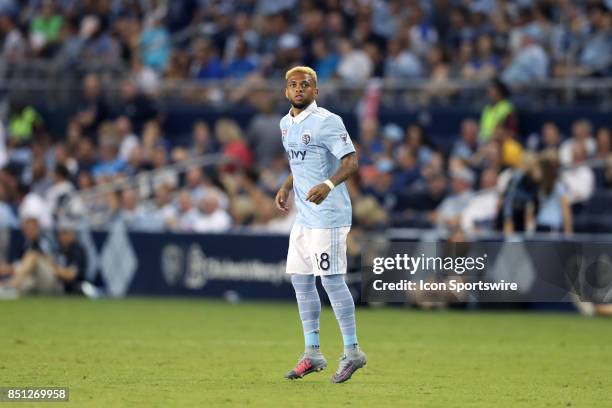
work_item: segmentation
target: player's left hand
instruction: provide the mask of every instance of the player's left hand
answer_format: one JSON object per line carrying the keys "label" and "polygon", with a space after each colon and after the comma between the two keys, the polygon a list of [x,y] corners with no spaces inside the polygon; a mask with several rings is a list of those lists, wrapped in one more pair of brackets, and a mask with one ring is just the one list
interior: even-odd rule
{"label": "player's left hand", "polygon": [[306,197],[306,201],[312,202],[318,205],[319,204],[324,201],[327,196],[331,190],[328,185],[324,183],[321,183],[311,188]]}

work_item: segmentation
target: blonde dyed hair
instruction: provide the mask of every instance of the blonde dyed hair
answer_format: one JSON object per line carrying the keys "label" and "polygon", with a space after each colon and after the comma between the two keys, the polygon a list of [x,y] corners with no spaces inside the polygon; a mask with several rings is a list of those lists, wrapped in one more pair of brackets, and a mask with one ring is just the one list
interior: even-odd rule
{"label": "blonde dyed hair", "polygon": [[285,80],[288,80],[290,76],[294,74],[295,73],[301,73],[310,75],[314,81],[314,82],[316,86],[317,80],[317,75],[315,71],[315,70],[310,67],[306,66],[297,66],[292,68],[287,71],[285,76]]}

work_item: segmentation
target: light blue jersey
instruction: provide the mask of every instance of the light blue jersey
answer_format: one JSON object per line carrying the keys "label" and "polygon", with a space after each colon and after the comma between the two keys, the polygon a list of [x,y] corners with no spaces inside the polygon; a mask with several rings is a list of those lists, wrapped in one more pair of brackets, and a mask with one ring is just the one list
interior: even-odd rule
{"label": "light blue jersey", "polygon": [[314,102],[294,118],[289,112],[280,122],[283,145],[287,153],[293,178],[294,197],[298,214],[295,223],[312,228],[333,228],[351,225],[352,212],[351,204],[346,185],[342,183],[334,188],[323,202],[318,205],[306,201],[307,192],[314,186],[323,182],[334,174],[340,166],[340,159],[346,155],[356,151],[340,117],[323,108],[318,107]]}

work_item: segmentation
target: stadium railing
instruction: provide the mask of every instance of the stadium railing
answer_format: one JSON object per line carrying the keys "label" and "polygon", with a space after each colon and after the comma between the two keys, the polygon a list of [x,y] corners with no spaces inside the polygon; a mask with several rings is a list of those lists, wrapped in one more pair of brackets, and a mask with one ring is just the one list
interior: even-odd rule
{"label": "stadium railing", "polygon": [[[460,102],[464,105],[481,107],[486,98],[487,81],[464,80],[454,78],[442,81],[432,81],[425,78],[410,79],[372,79],[362,82],[332,80],[321,82],[321,101],[338,106],[353,106],[361,100],[367,90],[374,86],[380,93],[380,99],[383,106],[401,106],[447,105]],[[43,95],[54,95],[53,101],[70,101],[81,94],[81,77],[88,72],[98,72],[103,82],[104,93],[111,98],[118,93],[122,79],[130,78],[128,68],[123,63],[109,64],[100,64],[80,60],[77,66],[67,66],[59,62],[40,60],[0,63],[0,95],[36,99]],[[161,78],[158,88],[149,90],[154,96],[178,102],[182,100],[220,106],[243,100],[245,96],[258,91],[269,92],[281,101],[284,81],[256,75],[246,79],[204,80],[165,80]],[[533,81],[526,85],[513,87],[515,103],[523,106],[539,108],[567,104],[585,103],[605,109],[612,107],[612,77],[593,78],[577,77],[562,78],[551,78],[541,81]]]}

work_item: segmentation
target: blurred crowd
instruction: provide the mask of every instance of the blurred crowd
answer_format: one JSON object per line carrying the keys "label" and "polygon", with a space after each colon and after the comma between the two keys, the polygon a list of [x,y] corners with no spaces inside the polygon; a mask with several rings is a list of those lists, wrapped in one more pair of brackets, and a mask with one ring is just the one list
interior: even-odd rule
{"label": "blurred crowd", "polygon": [[[433,228],[442,233],[490,231],[573,231],[574,219],[597,191],[604,191],[610,186],[610,128],[595,128],[584,119],[563,130],[554,123],[544,123],[539,134],[520,135],[519,117],[507,90],[549,77],[610,76],[612,65],[612,14],[610,1],[450,0],[415,1],[261,0],[234,1],[0,0],[0,64],[50,60],[69,75],[84,64],[95,67],[118,64],[129,68],[129,75],[119,83],[118,98],[111,103],[102,89],[102,78],[96,69],[83,74],[81,94],[62,134],[49,134],[48,120],[31,105],[14,98],[0,128],[0,226],[18,226],[20,219],[35,217],[45,229],[64,216],[86,216],[92,226],[103,227],[119,216],[134,230],[211,232],[243,227],[288,232],[295,214],[281,215],[274,209],[273,196],[289,172],[278,134],[282,108],[264,93],[252,101],[258,112],[244,127],[231,118],[195,122],[187,140],[165,132],[165,116],[155,92],[162,81],[234,79],[247,84],[252,78],[282,78],[286,69],[300,63],[315,67],[320,83],[332,80],[359,82],[378,77],[392,80],[429,78],[427,91],[445,93],[444,81],[455,78],[488,81],[487,104],[479,117],[465,119],[446,145],[437,143],[417,123],[404,127],[391,123],[378,123],[375,114],[361,114],[358,133],[351,135],[360,155],[360,175],[349,181],[356,225],[368,229],[391,227]],[[209,162],[180,167],[205,156]]]}
{"label": "blurred crowd", "polygon": [[[268,101],[243,129],[233,118],[221,118],[212,124],[202,120],[194,123],[189,138],[183,142],[163,130],[164,115],[152,99],[139,92],[131,80],[121,84],[121,102],[109,107],[102,95],[98,76],[90,74],[83,79],[82,100],[69,119],[64,137],[51,137],[45,129],[45,120],[34,107],[17,105],[9,121],[0,124],[0,226],[19,227],[19,220],[36,218],[44,229],[64,218],[85,217],[93,227],[107,227],[112,220],[122,218],[131,229],[141,231],[218,232],[241,228],[288,233],[295,215],[293,211],[284,214],[277,211],[272,198],[288,174],[287,159],[279,137],[280,108]],[[417,123],[402,127],[393,123],[378,123],[375,115],[363,116],[357,134],[351,135],[358,151],[360,166],[359,176],[347,181],[353,202],[355,226],[362,230],[402,227],[427,228],[443,234],[476,234],[484,232],[547,231],[573,233],[574,220],[597,191],[607,192],[612,184],[612,145],[610,127],[595,128],[586,120],[577,120],[570,129],[560,129],[554,122],[543,123],[540,133],[520,135],[519,117],[504,83],[494,79],[487,88],[488,103],[477,118],[465,118],[447,144],[435,143]]]}
{"label": "blurred crowd", "polygon": [[321,82],[336,79],[353,83],[376,77],[392,80],[428,78],[434,88],[449,79],[489,80],[497,74],[509,85],[527,85],[533,81],[554,77],[610,75],[612,67],[612,2],[608,0],[515,0],[388,0],[302,0],[184,0],[180,1],[148,0],[2,0],[0,4],[0,61],[26,62],[32,59],[43,59],[57,63],[61,72],[69,72],[83,64],[90,66],[119,65],[128,67],[139,87],[153,93],[162,81],[265,78],[279,78],[293,65],[313,65]]}

